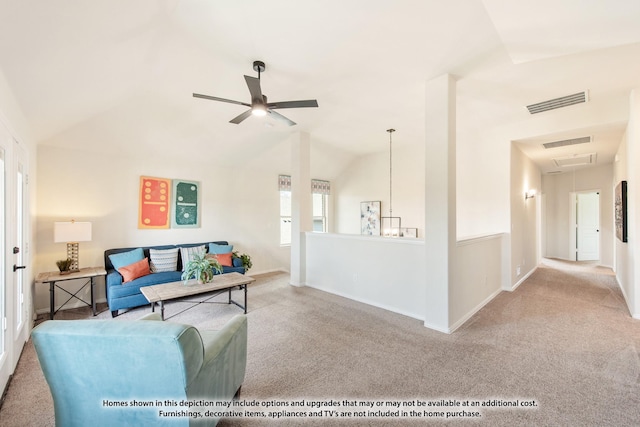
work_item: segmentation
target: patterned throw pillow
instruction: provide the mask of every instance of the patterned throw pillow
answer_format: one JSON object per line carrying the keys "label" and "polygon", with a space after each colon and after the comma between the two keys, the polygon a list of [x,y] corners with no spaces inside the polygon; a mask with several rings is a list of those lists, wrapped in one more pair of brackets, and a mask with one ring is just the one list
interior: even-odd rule
{"label": "patterned throw pillow", "polygon": [[181,247],[180,250],[182,261],[182,271],[184,271],[187,265],[191,259],[194,254],[198,254],[202,255],[206,253],[206,249],[205,245],[194,247]]}
{"label": "patterned throw pillow", "polygon": [[149,248],[150,258],[150,269],[152,273],[173,271],[177,271],[178,253],[178,248],[161,250]]}

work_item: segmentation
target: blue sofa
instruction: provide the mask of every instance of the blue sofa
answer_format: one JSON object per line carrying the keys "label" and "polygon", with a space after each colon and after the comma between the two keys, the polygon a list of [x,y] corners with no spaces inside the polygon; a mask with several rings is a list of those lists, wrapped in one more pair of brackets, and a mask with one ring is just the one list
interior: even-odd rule
{"label": "blue sofa", "polygon": [[[139,320],[48,320],[37,326],[32,332],[32,338],[39,361],[53,398],[56,426],[214,426],[219,422],[218,406],[207,406],[206,402],[223,401],[228,402],[239,397],[246,370],[247,356],[247,316],[239,314],[230,319],[219,331],[199,330],[192,326],[160,321],[159,313],[152,313]],[[160,411],[164,413],[180,412],[182,416],[163,416]],[[195,406],[180,406],[191,402]]]}
{"label": "blue sofa", "polygon": [[[169,245],[109,249],[104,252],[105,269],[107,273],[106,280],[106,294],[107,302],[113,318],[116,317],[119,310],[136,307],[149,304],[140,290],[141,287],[165,283],[173,282],[181,280],[182,270],[182,262],[180,251],[178,251],[178,263],[176,271],[169,271],[154,273],[144,276],[123,284],[123,276],[115,269],[110,257],[110,255],[128,252],[142,247],[145,257],[150,258],[149,249],[156,249],[161,250],[185,247],[194,247],[205,245],[208,251],[209,247],[209,243],[213,243],[219,245],[228,245],[227,241],[213,241],[209,242]],[[245,273],[241,260],[237,258],[233,258],[233,267],[223,267],[223,274],[232,272]]]}

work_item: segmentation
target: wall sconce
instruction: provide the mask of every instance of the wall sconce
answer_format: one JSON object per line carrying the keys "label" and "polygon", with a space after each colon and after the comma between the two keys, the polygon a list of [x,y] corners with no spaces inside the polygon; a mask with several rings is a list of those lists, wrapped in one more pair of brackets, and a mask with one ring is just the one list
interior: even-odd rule
{"label": "wall sconce", "polygon": [[525,192],[525,200],[535,197],[536,191],[535,189],[531,189]]}
{"label": "wall sconce", "polygon": [[69,222],[54,222],[54,243],[67,243],[67,258],[72,260],[69,270],[72,271],[79,271],[79,242],[84,241],[91,241],[92,235],[92,226],[91,222],[76,222],[74,219]]}

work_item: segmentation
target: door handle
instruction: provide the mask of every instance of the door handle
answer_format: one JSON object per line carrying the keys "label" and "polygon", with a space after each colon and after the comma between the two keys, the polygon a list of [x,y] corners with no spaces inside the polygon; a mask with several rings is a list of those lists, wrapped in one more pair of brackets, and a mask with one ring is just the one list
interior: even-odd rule
{"label": "door handle", "polygon": [[20,269],[24,269],[27,267],[25,266],[18,266],[14,264],[13,267],[13,271],[15,272]]}

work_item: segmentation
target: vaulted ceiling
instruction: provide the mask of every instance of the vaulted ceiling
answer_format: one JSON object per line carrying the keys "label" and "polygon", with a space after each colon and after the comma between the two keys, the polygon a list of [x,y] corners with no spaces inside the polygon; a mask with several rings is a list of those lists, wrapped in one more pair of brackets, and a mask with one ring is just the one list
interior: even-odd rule
{"label": "vaulted ceiling", "polygon": [[[219,157],[270,145],[297,131],[309,131],[314,142],[331,145],[354,155],[386,150],[387,128],[395,127],[394,144],[405,145],[424,143],[424,82],[442,73],[451,73],[458,78],[458,125],[460,138],[469,141],[479,132],[514,141],[547,172],[557,169],[550,158],[597,151],[597,164],[611,162],[627,121],[629,91],[640,83],[640,2],[621,0],[550,0],[524,1],[480,0],[271,0],[206,1],[202,0],[0,0],[0,64],[38,143],[93,151],[118,149],[136,156],[166,146],[197,150],[214,150]],[[251,62],[262,59],[267,67],[261,78],[263,91],[271,101],[318,99],[319,108],[280,111],[298,124],[292,128],[269,118],[251,117],[239,125],[228,123],[246,107],[192,98],[194,92],[246,102],[250,99],[243,75],[256,76]],[[589,102],[531,116],[525,105],[586,90]],[[540,143],[590,135],[592,143],[560,148],[550,154]]]}

